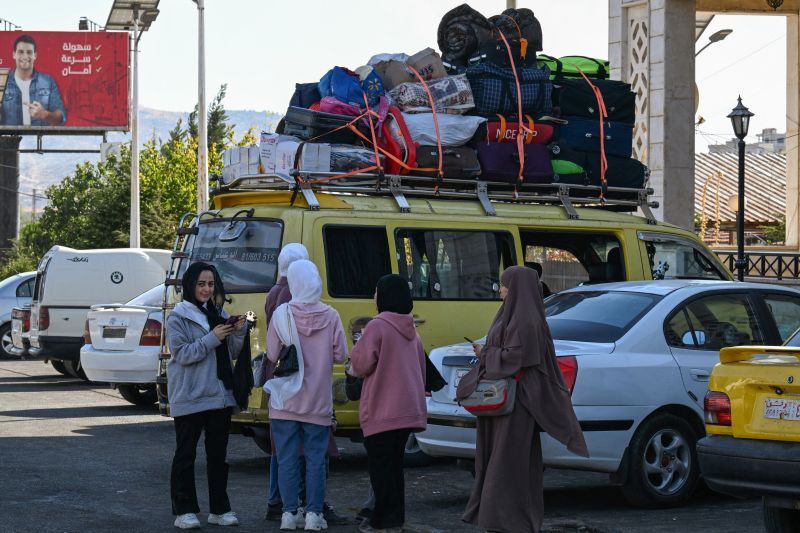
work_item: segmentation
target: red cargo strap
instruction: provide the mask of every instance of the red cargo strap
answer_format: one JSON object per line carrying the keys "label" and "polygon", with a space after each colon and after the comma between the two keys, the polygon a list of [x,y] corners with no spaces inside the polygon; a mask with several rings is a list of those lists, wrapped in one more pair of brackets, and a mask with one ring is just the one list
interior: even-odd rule
{"label": "red cargo strap", "polygon": [[370,129],[375,160],[375,164],[378,168],[379,179],[383,178],[384,172],[383,168],[381,165],[378,148],[377,137],[374,124],[372,118],[372,112],[369,105],[366,92],[362,91],[362,93],[369,122]]}
{"label": "red cargo strap", "polygon": [[435,101],[425,79],[420,75],[418,71],[406,63],[406,66],[420,81],[428,97],[431,108],[437,141],[438,157],[438,172],[434,188],[434,192],[438,194],[440,185],[443,178],[443,152],[437,114]]}
{"label": "red cargo strap", "polygon": [[605,137],[604,130],[604,121],[608,116],[607,111],[602,94],[599,88],[593,84],[583,71],[579,67],[575,67],[592,90],[598,103],[599,117],[600,149],[601,189],[599,198],[601,202],[605,202],[605,194],[607,191],[607,183],[606,174],[608,167],[608,163],[605,151],[604,144]]}
{"label": "red cargo strap", "polygon": [[[518,33],[520,45],[520,51],[521,59],[525,59],[526,57],[528,42],[526,38],[524,38],[520,27],[516,20],[512,16],[505,14],[501,14],[499,15],[508,18],[513,24],[516,28]],[[499,29],[498,27],[498,32],[502,33]]]}
{"label": "red cargo strap", "polygon": [[[525,158],[524,149],[523,132],[528,130],[523,126],[522,99],[521,88],[518,74],[516,68],[512,50],[507,40],[502,31],[498,28],[497,30],[507,50],[508,56],[510,60],[513,75],[514,75],[517,94],[517,103],[518,111],[517,115],[518,121],[518,134],[516,142],[520,163],[518,183],[522,183],[524,179],[524,170]],[[517,199],[518,193],[517,186],[519,185],[515,183],[514,194],[514,199]],[[532,131],[528,132],[533,135]]]}

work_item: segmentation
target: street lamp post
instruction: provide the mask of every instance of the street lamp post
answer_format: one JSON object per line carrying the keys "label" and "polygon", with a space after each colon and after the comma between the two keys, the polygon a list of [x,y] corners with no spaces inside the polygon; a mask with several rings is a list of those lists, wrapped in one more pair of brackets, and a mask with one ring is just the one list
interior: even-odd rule
{"label": "street lamp post", "polygon": [[205,76],[205,52],[204,17],[204,0],[192,0],[197,4],[198,14],[198,167],[197,190],[197,212],[201,213],[208,210],[209,206],[208,183],[208,160],[207,127],[206,91]]}
{"label": "street lamp post", "polygon": [[723,29],[716,32],[708,37],[709,42],[698,51],[696,52],[695,57],[696,57],[704,50],[710,46],[715,43],[723,40],[734,31],[731,29]]}
{"label": "street lamp post", "polygon": [[741,96],[739,96],[737,105],[728,116],[731,120],[735,135],[738,140],[738,194],[737,225],[737,246],[738,252],[735,264],[738,274],[738,281],[744,281],[745,273],[747,266],[747,261],[744,251],[744,220],[745,198],[745,138],[748,132],[750,118],[755,115],[746,107],[742,103]]}

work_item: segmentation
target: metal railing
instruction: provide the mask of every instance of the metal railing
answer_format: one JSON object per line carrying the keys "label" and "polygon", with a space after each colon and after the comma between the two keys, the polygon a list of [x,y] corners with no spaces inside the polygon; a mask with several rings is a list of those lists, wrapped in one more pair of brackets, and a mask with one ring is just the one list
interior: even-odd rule
{"label": "metal railing", "polygon": [[[745,255],[747,259],[746,277],[779,280],[797,280],[800,276],[800,253],[794,252],[752,251],[746,251]],[[714,251],[730,271],[735,273],[735,263],[737,254],[736,250],[720,250]]]}

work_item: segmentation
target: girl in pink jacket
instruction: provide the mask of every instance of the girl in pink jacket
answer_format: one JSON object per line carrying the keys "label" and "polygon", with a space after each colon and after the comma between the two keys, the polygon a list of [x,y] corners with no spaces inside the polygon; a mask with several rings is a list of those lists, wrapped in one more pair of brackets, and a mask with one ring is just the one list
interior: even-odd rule
{"label": "girl in pink jacket", "polygon": [[375,495],[375,506],[369,525],[361,530],[401,528],[405,520],[403,457],[406,443],[411,432],[424,430],[426,426],[425,383],[425,354],[423,345],[417,334],[412,315],[413,303],[407,280],[391,273],[381,278],[376,286],[375,301],[379,314],[368,323],[352,354],[350,373],[364,378],[360,402],[360,424],[363,432],[371,484]]}

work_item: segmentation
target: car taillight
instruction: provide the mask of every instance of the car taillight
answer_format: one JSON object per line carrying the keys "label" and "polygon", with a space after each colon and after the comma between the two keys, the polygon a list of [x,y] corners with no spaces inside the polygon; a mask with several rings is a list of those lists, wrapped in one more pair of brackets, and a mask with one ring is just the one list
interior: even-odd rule
{"label": "car taillight", "polygon": [[139,346],[159,346],[161,338],[161,324],[158,320],[152,319],[148,319],[145,324],[144,329],[140,338]]}
{"label": "car taillight", "polygon": [[46,307],[40,307],[38,317],[38,327],[39,331],[46,330],[48,329],[50,324],[49,309]]}
{"label": "car taillight", "polygon": [[562,373],[566,385],[571,394],[572,392],[577,378],[578,366],[577,358],[574,356],[561,356],[557,358],[558,365]]}
{"label": "car taillight", "polygon": [[31,313],[30,309],[25,309],[22,313],[22,332],[28,332],[30,329],[30,323]]}
{"label": "car taillight", "polygon": [[732,419],[731,410],[731,403],[729,397],[724,393],[720,392],[708,391],[704,399],[705,422],[710,425],[731,426]]}
{"label": "car taillight", "polygon": [[92,340],[90,334],[89,322],[88,319],[85,322],[83,337],[84,344],[88,345],[92,344]]}

